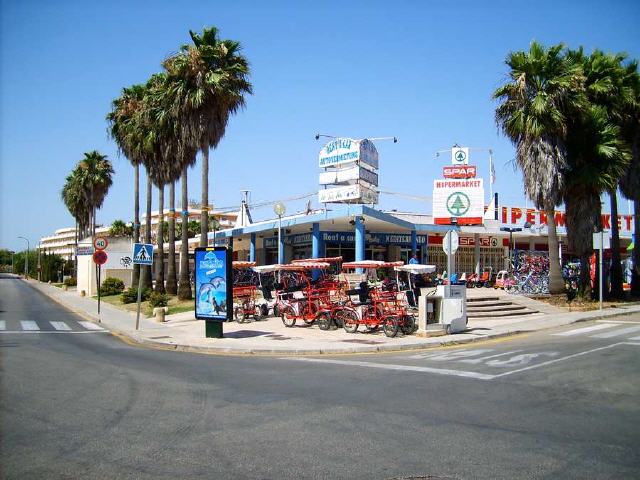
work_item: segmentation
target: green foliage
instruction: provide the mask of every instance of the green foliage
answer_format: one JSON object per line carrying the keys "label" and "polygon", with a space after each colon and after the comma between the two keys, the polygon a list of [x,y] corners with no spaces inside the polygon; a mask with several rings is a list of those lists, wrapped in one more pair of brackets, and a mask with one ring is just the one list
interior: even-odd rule
{"label": "green foliage", "polygon": [[131,237],[133,234],[133,225],[127,224],[121,220],[115,220],[110,227],[109,232],[109,236],[116,237]]}
{"label": "green foliage", "polygon": [[125,286],[123,281],[119,279],[111,277],[107,277],[103,282],[100,289],[100,294],[104,296],[115,295],[122,293],[124,290]]}
{"label": "green foliage", "polygon": [[168,305],[169,297],[166,293],[152,292],[149,296],[149,305],[153,308],[160,307],[164,307]]}
{"label": "green foliage", "polygon": [[73,286],[77,286],[77,279],[74,277],[70,277],[63,281],[64,285],[65,285],[69,287]]}
{"label": "green foliage", "polygon": [[[14,256],[14,273],[21,275],[25,275],[25,260],[27,256],[27,251],[25,250],[20,252],[16,252]],[[28,257],[28,266],[29,270],[28,275],[33,278],[37,278],[38,253],[34,250],[30,250]]]}
{"label": "green foliage", "polygon": [[[138,290],[136,287],[130,287],[122,292],[121,299],[123,304],[128,304],[137,302],[137,298]],[[148,299],[152,292],[151,288],[147,288],[142,291],[141,301],[145,301]]]}

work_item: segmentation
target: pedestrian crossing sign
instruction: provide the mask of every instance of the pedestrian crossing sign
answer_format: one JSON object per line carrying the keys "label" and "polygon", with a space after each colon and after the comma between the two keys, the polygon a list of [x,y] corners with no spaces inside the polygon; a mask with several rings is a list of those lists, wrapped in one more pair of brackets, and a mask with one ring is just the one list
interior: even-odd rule
{"label": "pedestrian crossing sign", "polygon": [[134,243],[133,254],[133,263],[141,265],[153,265],[153,244]]}

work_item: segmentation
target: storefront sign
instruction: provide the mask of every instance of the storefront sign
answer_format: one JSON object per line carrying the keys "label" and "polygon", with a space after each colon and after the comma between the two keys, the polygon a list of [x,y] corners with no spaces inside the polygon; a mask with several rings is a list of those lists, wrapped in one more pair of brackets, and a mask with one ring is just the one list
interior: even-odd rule
{"label": "storefront sign", "polygon": [[319,184],[324,185],[355,184],[362,181],[371,186],[378,187],[378,174],[371,170],[358,165],[353,166],[341,169],[334,169],[321,172],[319,178]]}
{"label": "storefront sign", "polygon": [[[367,233],[365,236],[366,243],[371,244],[387,245],[389,244],[411,246],[411,234],[379,233]],[[323,243],[346,244],[353,244],[355,241],[355,232],[321,232]],[[301,234],[285,236],[284,239],[285,244],[294,246],[311,245],[312,237],[310,233]],[[277,248],[277,237],[265,238],[263,242],[264,248]],[[427,239],[426,235],[417,235],[417,241],[418,245],[426,243]]]}
{"label": "storefront sign", "polygon": [[194,256],[195,282],[195,319],[223,321],[230,319],[233,304],[231,278],[231,260],[226,247],[200,247],[195,249]]}
{"label": "storefront sign", "polygon": [[352,203],[378,203],[378,192],[358,184],[356,184],[322,190],[320,190],[318,194],[320,203],[339,203],[343,202]]}
{"label": "storefront sign", "polygon": [[319,153],[319,165],[321,168],[332,167],[355,162],[363,163],[377,169],[378,167],[378,153],[374,144],[367,139],[357,140],[346,138],[338,138],[326,144]]}
{"label": "storefront sign", "polygon": [[475,166],[468,165],[466,166],[447,166],[443,167],[443,178],[476,178],[477,170]]}
{"label": "storefront sign", "polygon": [[484,196],[483,179],[451,180],[434,180],[433,199],[433,215],[435,224],[450,224],[452,218],[456,218],[459,224],[464,225],[482,224],[482,219],[484,212]]}
{"label": "storefront sign", "polygon": [[469,148],[465,147],[454,147],[451,151],[452,155],[451,160],[452,165],[467,165],[469,162]]}

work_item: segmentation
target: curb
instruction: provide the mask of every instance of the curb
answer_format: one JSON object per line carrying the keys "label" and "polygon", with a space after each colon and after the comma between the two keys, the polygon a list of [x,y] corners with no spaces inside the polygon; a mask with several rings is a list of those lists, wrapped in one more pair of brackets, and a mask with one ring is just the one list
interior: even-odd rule
{"label": "curb", "polygon": [[245,356],[299,356],[322,355],[369,354],[424,350],[461,345],[497,339],[545,330],[571,324],[618,317],[640,312],[640,309],[630,311],[620,308],[610,312],[591,316],[573,319],[567,323],[534,330],[521,329],[493,334],[474,338],[442,340],[431,344],[417,344],[368,346],[328,349],[293,349],[289,350],[271,349],[254,349],[212,346],[208,347],[200,347],[182,344],[174,344],[159,342],[145,338],[140,338],[127,332],[106,325],[100,321],[98,316],[78,309],[58,298],[26,282],[30,286],[42,294],[71,311],[71,312],[108,329],[110,333],[126,343],[159,350],[214,355]]}

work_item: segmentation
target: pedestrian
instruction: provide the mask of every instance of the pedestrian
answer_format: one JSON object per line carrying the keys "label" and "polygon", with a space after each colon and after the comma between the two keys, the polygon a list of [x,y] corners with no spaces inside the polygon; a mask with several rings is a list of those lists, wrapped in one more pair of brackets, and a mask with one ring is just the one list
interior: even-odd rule
{"label": "pedestrian", "polygon": [[416,253],[415,255],[414,253],[408,263],[411,264],[419,264]]}

